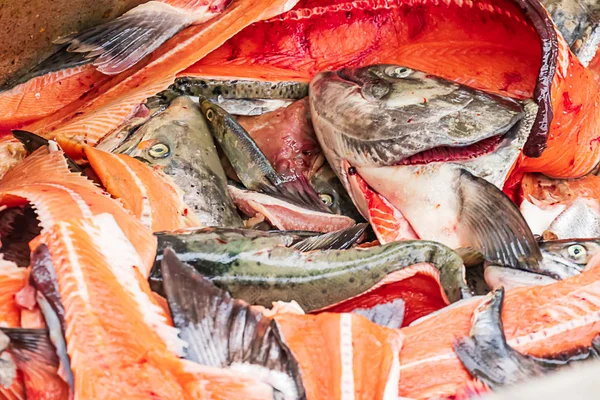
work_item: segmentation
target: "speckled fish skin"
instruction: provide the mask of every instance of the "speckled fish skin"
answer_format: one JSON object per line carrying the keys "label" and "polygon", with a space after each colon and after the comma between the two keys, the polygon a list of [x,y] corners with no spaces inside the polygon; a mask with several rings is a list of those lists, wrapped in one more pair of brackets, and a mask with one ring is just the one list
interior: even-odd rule
{"label": "speckled fish skin", "polygon": [[219,159],[212,137],[205,120],[196,104],[190,98],[181,96],[173,100],[168,108],[161,114],[153,118],[135,132],[128,142],[118,151],[137,158],[161,170],[173,179],[184,192],[184,202],[190,206],[205,226],[241,227],[242,223],[227,190],[227,180]]}
{"label": "speckled fish skin", "polygon": [[541,0],[541,2],[546,8],[565,40],[585,67],[589,64],[596,54],[600,40],[600,3],[596,0]]}
{"label": "speckled fish skin", "polygon": [[[260,238],[228,240],[226,234],[221,237],[186,243],[186,253],[177,254],[181,261],[188,263],[218,286],[227,290],[233,296],[253,304],[268,306],[274,301],[296,301],[306,311],[317,310],[365,292],[391,273],[422,262],[431,263],[440,271],[440,281],[450,301],[456,301],[470,293],[465,281],[462,259],[450,249],[436,242],[416,241],[397,242],[365,249],[354,248],[340,251],[336,250],[301,252],[280,245],[275,247],[273,239]],[[153,272],[157,272],[158,263],[162,258],[161,248],[166,245],[162,242]]]}
{"label": "speckled fish skin", "polygon": [[[311,112],[316,133],[323,148],[345,158],[353,166],[387,166],[396,164],[406,158],[426,150],[441,146],[467,146],[488,138],[506,133],[522,116],[522,109],[515,101],[490,95],[401,66],[387,65],[375,65],[356,69],[343,69],[336,72],[322,72],[311,81],[310,88]],[[338,166],[327,156],[334,169]]]}
{"label": "speckled fish skin", "polygon": [[245,80],[219,80],[188,77],[181,77],[176,79],[174,84],[169,88],[186,95],[210,98],[220,97],[224,99],[300,99],[308,96],[308,84],[305,82],[296,82],[292,81],[276,82]]}

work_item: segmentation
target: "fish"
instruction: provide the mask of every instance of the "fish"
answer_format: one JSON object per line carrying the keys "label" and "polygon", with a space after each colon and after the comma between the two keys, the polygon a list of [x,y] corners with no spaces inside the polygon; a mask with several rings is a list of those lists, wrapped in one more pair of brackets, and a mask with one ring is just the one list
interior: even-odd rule
{"label": "fish", "polygon": [[301,2],[292,10],[269,20],[258,22],[228,40],[225,44],[184,71],[179,75],[231,79],[267,77],[271,80],[311,80],[318,72],[379,63],[401,65],[488,92],[523,100],[532,97],[538,106],[533,127],[523,150],[524,156],[519,162],[519,168],[562,178],[580,177],[591,171],[600,158],[600,149],[595,128],[598,114],[593,107],[599,97],[594,72],[585,68],[571,51],[541,4],[535,0],[495,0],[492,8],[483,3],[456,2],[444,3],[425,1],[416,12],[412,3],[346,2],[320,0],[313,2]]}
{"label": "fish", "polygon": [[139,128],[115,150],[116,153],[124,154],[143,161],[152,167],[158,169],[168,177],[184,192],[183,203],[189,206],[191,211],[203,226],[221,226],[238,227],[242,225],[241,219],[237,213],[227,189],[227,181],[223,170],[208,126],[198,106],[189,97],[178,97],[172,101],[168,108]]}
{"label": "fish", "polygon": [[[517,208],[500,190],[520,151],[513,143],[525,138],[531,126],[533,113],[512,100],[489,95],[406,67],[393,65],[377,65],[317,74],[310,86],[311,112],[316,133],[330,165],[334,169],[361,213],[373,225],[380,243],[417,238],[439,241],[453,248],[470,247],[480,252],[488,259],[504,265],[534,268],[541,256],[533,235]],[[502,210],[500,215],[492,216],[493,210]],[[496,149],[499,158],[492,158]]]}
{"label": "fish", "polygon": [[274,227],[281,230],[306,230],[320,232],[332,232],[341,229],[347,228],[355,225],[356,221],[344,215],[333,214],[299,206],[286,200],[262,193],[242,189],[229,183],[228,188],[234,202],[241,212],[251,218],[262,216]]}
{"label": "fish", "polygon": [[[158,242],[157,258],[160,259],[164,250],[168,247],[172,247],[178,254],[185,258],[188,254],[192,254],[197,243],[206,244],[216,240],[241,251],[254,251],[269,250],[279,245],[293,248],[302,251],[340,249],[349,248],[359,240],[365,228],[364,224],[326,234],[307,231],[263,231],[248,229],[213,227],[207,228],[183,229],[167,232],[155,232]],[[157,261],[148,278],[153,291],[160,294],[164,295],[160,265]]]}
{"label": "fish", "polygon": [[245,0],[233,0],[226,9],[208,23],[190,26],[166,42],[149,56],[129,70],[112,77],[106,82],[95,87],[73,102],[50,115],[32,123],[24,125],[22,129],[56,140],[67,154],[77,162],[84,162],[83,145],[95,145],[104,137],[117,129],[131,117],[148,98],[165,89],[173,83],[176,73],[184,69],[248,25],[257,20],[274,16],[294,6],[295,0],[271,0],[261,3],[261,7],[254,7],[255,3]]}
{"label": "fish", "polygon": [[[31,132],[20,130],[13,130],[12,133],[15,139],[19,140],[23,145],[27,153],[32,153],[39,148],[42,147],[52,146],[53,151],[59,148],[55,141],[50,141]],[[83,171],[75,162],[65,155],[66,160],[70,170],[76,173],[83,173]]]}
{"label": "fish", "polygon": [[95,172],[108,192],[114,197],[119,199],[125,208],[134,214],[146,227],[154,232],[165,230],[174,230],[187,227],[201,226],[201,221],[183,199],[184,195],[182,189],[168,176],[161,171],[127,155],[121,154],[113,154],[90,147],[85,147],[86,156]]}
{"label": "fish", "polygon": [[310,180],[311,185],[322,201],[329,209],[332,213],[346,216],[351,218],[356,221],[360,221],[364,219],[352,201],[348,193],[335,173],[328,163],[324,162],[322,166],[313,174]]}
{"label": "fish", "polygon": [[589,238],[598,237],[600,233],[597,222],[600,221],[600,205],[599,200],[600,177],[592,174],[580,179],[562,180],[549,178],[540,174],[525,174],[521,182],[520,189],[521,193],[520,210],[534,233],[540,235],[547,233],[554,239]]}
{"label": "fish", "polygon": [[[247,239],[230,243],[223,239],[187,242],[186,252],[181,254],[182,260],[191,265],[203,275],[235,297],[254,305],[270,306],[273,301],[295,301],[307,312],[323,309],[368,292],[379,284],[393,283],[392,273],[397,273],[399,280],[411,276],[411,267],[420,263],[429,263],[439,272],[438,279],[447,299],[454,302],[470,294],[464,278],[464,268],[460,257],[444,246],[434,242],[420,241],[397,242],[365,249],[355,248],[344,250],[317,250],[304,253],[284,246],[266,248]],[[167,252],[170,241],[179,241],[175,238],[163,238],[161,245],[165,250],[157,255],[154,272],[164,263],[181,263],[174,251]],[[228,258],[218,257],[214,254],[227,254]]]}
{"label": "fish", "polygon": [[308,86],[307,82],[275,82],[247,80],[225,80],[205,79],[193,77],[179,77],[169,89],[180,93],[184,95],[207,98],[211,100],[216,97],[220,97],[224,99],[273,99],[296,100],[304,98],[308,95]]}
{"label": "fish", "polygon": [[207,121],[210,131],[231,164],[237,175],[246,188],[283,198],[287,201],[318,211],[329,211],[326,206],[312,189],[304,176],[298,176],[294,179],[286,179],[278,174],[264,154],[253,139],[235,119],[223,109],[206,99],[201,99],[200,108]]}
{"label": "fish", "polygon": [[[556,359],[582,349],[590,348],[592,342],[599,332],[596,314],[598,307],[593,305],[599,294],[598,278],[600,258],[596,256],[590,262],[587,269],[581,274],[546,286],[522,287],[506,291],[502,309],[502,321],[508,345],[521,353],[529,356],[547,359]],[[452,348],[457,338],[469,336],[473,312],[482,303],[480,299],[451,308],[421,322],[401,329],[405,336],[404,344],[400,354],[401,379],[399,384],[400,396],[412,398],[425,398],[437,396],[451,396],[471,378]],[[436,374],[429,373],[434,367]]]}
{"label": "fish", "polygon": [[[9,171],[0,181],[0,206],[13,207],[19,207],[29,203],[35,210],[43,231],[49,228],[57,222],[79,217],[89,217],[101,213],[108,212],[112,214],[134,245],[143,261],[138,267],[146,277],[154,260],[156,249],[156,239],[148,229],[122,206],[118,201],[112,198],[90,180],[69,170],[62,151],[58,150],[53,151],[48,147],[41,147]],[[25,181],[22,176],[28,176]]]}
{"label": "fish", "polygon": [[549,276],[507,267],[503,267],[492,265],[487,265],[484,271],[484,278],[489,288],[493,289],[504,288],[505,290],[509,290],[520,287],[534,286],[551,284],[557,282],[558,280]]}
{"label": "fish", "polygon": [[600,335],[593,339],[589,350],[579,351],[565,359],[546,359],[529,356],[518,352],[507,343],[501,317],[502,306],[504,297],[504,290],[500,288],[492,292],[478,305],[473,315],[473,323],[469,336],[457,339],[454,344],[454,350],[462,363],[472,376],[482,382],[493,390],[505,386],[517,384],[533,378],[542,376],[564,366],[590,358],[598,358],[600,347]]}
{"label": "fish", "polygon": [[[81,399],[101,398],[105,399],[154,397],[166,399],[183,398],[197,398],[202,395],[209,399],[241,398],[258,399],[271,399],[274,393],[271,386],[242,372],[206,367],[181,359],[176,355],[182,353],[185,344],[177,336],[177,330],[169,324],[163,309],[154,301],[147,283],[136,267],[142,260],[110,214],[101,214],[93,217],[59,222],[41,235],[40,242],[47,246],[56,274],[59,291],[65,312],[67,347],[75,380],[74,397]],[[78,290],[78,282],[86,287],[85,291]],[[105,314],[106,307],[113,311],[109,315]],[[98,333],[89,336],[90,330]],[[107,357],[112,360],[106,364]]]}
{"label": "fish", "polygon": [[319,399],[325,397],[333,399],[341,399],[350,396],[357,399],[388,398],[397,398],[398,364],[398,353],[402,344],[402,336],[398,330],[377,326],[360,315],[326,313],[315,315],[307,315],[285,312],[268,316],[259,309],[241,300],[233,298],[189,266],[167,263],[163,272],[168,293],[168,300],[178,327],[190,345],[187,357],[203,364],[243,369],[272,377],[285,398]]}
{"label": "fish", "polygon": [[553,21],[557,26],[568,45],[583,65],[587,67],[597,53],[598,47],[600,43],[600,28],[598,24],[600,20],[600,8],[596,2],[592,0],[542,0],[541,2],[551,16]]}
{"label": "fish", "polygon": [[562,239],[564,240],[541,241],[539,245],[542,253],[542,260],[537,271],[534,273],[491,265],[487,265],[484,272],[486,281],[491,288],[497,288],[502,286],[506,289],[523,286],[543,285],[553,283],[580,274],[595,255],[599,253],[600,247],[598,239]]}

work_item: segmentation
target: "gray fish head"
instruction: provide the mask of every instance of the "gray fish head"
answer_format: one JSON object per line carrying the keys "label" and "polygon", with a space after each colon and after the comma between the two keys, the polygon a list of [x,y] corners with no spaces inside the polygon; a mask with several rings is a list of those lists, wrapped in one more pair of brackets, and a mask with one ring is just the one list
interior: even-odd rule
{"label": "gray fish head", "polygon": [[543,270],[544,274],[555,278],[562,279],[579,274],[593,257],[600,252],[600,239],[567,239],[565,240],[558,240],[541,242],[539,246],[543,256],[542,262],[540,266]]}
{"label": "gray fish head", "polygon": [[318,137],[323,146],[355,166],[385,166],[394,165],[411,156],[440,146],[465,147],[495,136],[502,135],[509,131],[523,115],[519,104],[512,100],[491,95],[405,67],[394,65],[374,65],[369,67],[343,69],[336,72],[322,72],[313,79],[310,85],[311,112]]}

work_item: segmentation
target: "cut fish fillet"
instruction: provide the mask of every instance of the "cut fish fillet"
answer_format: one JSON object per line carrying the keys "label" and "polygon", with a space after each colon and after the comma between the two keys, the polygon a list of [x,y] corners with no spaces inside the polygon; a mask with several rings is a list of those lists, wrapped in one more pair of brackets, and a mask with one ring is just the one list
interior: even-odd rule
{"label": "cut fish fillet", "polygon": [[27,202],[31,203],[35,208],[43,229],[47,229],[57,222],[75,218],[90,217],[94,215],[107,212],[113,215],[142,258],[143,262],[139,267],[144,277],[147,277],[154,260],[156,249],[156,239],[148,229],[132,215],[124,209],[118,201],[111,198],[99,188],[86,178],[78,174],[70,172],[64,157],[61,151],[50,152],[46,146],[37,150],[23,161],[8,172],[0,182],[0,205],[12,206],[21,205]]}
{"label": "cut fish fillet", "polygon": [[169,325],[161,307],[154,302],[147,282],[133,267],[141,260],[111,215],[103,214],[91,218],[59,222],[41,235],[41,241],[48,246],[56,272],[60,293],[65,309],[67,347],[75,380],[75,399],[91,399],[225,399],[230,398],[269,399],[272,394],[270,387],[242,374],[189,364],[178,358],[172,350],[180,351],[183,343],[177,336],[177,330]]}
{"label": "cut fish fillet", "polygon": [[428,263],[420,263],[405,269],[390,274],[384,279],[367,291],[317,312],[334,312],[338,313],[351,312],[358,308],[369,308],[398,299],[403,299],[405,306],[405,312],[403,320],[403,327],[418,319],[440,310],[447,306],[449,302],[440,282],[440,275],[438,270]]}
{"label": "cut fish fillet", "polygon": [[143,224],[154,232],[159,231],[169,231],[183,228],[200,226],[201,224],[192,211],[183,201],[183,192],[172,180],[160,171],[149,166],[127,155],[109,153],[86,146],[85,153],[92,167],[106,189],[111,195],[121,200],[123,206],[134,214]]}
{"label": "cut fish fillet", "polygon": [[[600,256],[595,256],[588,265],[588,269],[580,275],[568,279],[544,286],[516,288],[507,292],[503,303],[502,320],[509,345],[521,352],[535,356],[547,358],[590,346],[594,337],[600,333]],[[471,316],[480,301],[473,301],[438,314],[412,326],[401,329],[405,336],[404,347],[400,354],[401,366],[400,395],[412,398],[425,398],[436,396],[452,395],[471,378],[456,356],[453,350],[453,342],[458,337],[468,336],[471,326]]]}
{"label": "cut fish fillet", "polygon": [[0,258],[0,326],[5,327],[21,327],[20,317],[21,309],[16,301],[16,296],[18,292],[26,286],[28,274],[26,268],[20,268],[14,263]]}
{"label": "cut fish fillet", "polygon": [[402,346],[402,335],[400,331],[386,328],[374,324],[364,317],[354,314],[339,314],[327,313],[316,315],[298,315],[285,312],[274,317],[284,342],[290,349],[294,357],[300,366],[300,372],[308,400],[319,399],[398,399],[397,381],[400,377],[399,360],[398,355]]}
{"label": "cut fish fillet", "polygon": [[107,79],[104,75],[96,71],[92,65],[88,64],[51,72],[31,79],[8,90],[0,92],[0,109],[4,110],[0,118],[0,130],[16,129],[27,123],[31,123],[42,118],[50,115],[78,99],[96,85]]}

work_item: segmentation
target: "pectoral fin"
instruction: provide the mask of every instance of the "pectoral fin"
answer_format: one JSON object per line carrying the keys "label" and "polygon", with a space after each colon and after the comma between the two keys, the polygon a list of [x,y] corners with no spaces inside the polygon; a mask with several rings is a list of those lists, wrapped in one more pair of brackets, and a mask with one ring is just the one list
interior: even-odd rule
{"label": "pectoral fin", "polygon": [[486,260],[492,263],[504,266],[529,270],[535,272],[542,257],[538,244],[525,220],[513,202],[495,186],[483,179],[475,176],[465,170],[461,170],[459,178],[459,196],[462,204],[457,229],[462,240],[466,242],[477,251],[481,252]]}

